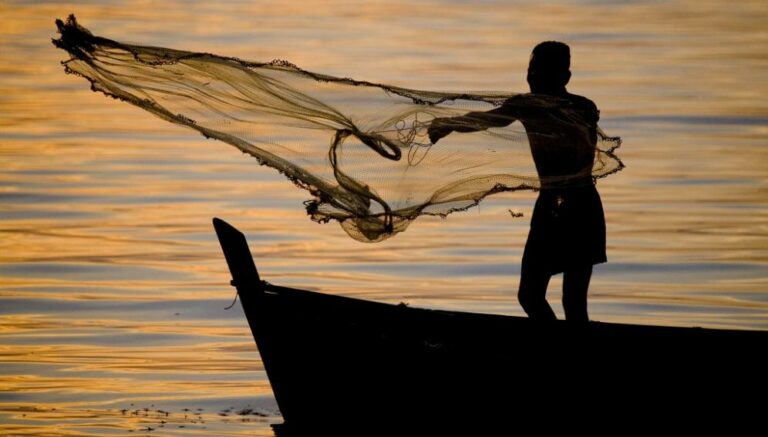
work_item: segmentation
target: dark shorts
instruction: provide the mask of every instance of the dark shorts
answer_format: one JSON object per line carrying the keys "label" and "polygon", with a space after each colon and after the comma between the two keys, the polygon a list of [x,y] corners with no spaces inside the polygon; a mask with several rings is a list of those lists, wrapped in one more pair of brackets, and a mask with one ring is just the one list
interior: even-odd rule
{"label": "dark shorts", "polygon": [[542,189],[536,202],[531,221],[531,226],[523,256],[523,268],[531,268],[542,269],[553,274],[562,272],[566,270],[606,262],[606,231],[604,213],[600,197],[594,185],[572,188]]}

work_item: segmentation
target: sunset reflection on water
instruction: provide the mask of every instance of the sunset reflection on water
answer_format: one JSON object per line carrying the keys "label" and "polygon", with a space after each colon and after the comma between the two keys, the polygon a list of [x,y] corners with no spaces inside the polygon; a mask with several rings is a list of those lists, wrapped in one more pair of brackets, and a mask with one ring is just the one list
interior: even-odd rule
{"label": "sunset reflection on water", "polygon": [[[322,2],[91,2],[65,4],[13,2],[0,4],[0,278],[0,434],[100,435],[152,429],[153,435],[273,435],[268,425],[281,420],[240,306],[225,311],[235,294],[209,220],[218,215],[245,232],[263,277],[273,283],[415,306],[522,315],[516,299],[520,259],[535,195],[529,192],[497,194],[476,208],[444,218],[421,217],[401,235],[372,246],[351,240],[337,224],[311,223],[301,204],[310,196],[279,175],[229,146],[162,121],[134,107],[91,92],[83,78],[65,75],[59,62],[67,56],[49,43],[55,32],[54,19],[73,13],[91,31],[114,39],[261,60],[286,59],[308,70],[421,89],[526,91],[525,70],[531,48],[540,40],[557,39],[572,44],[574,77],[568,89],[598,102],[603,129],[625,140],[619,154],[628,168],[599,182],[608,224],[608,264],[596,267],[590,291],[590,316],[597,321],[768,330],[768,148],[768,113],[767,4],[757,1],[732,5],[714,1],[637,2],[479,3],[377,1],[329,6]],[[558,277],[550,285],[549,297],[560,317]],[[508,209],[524,212],[524,218],[511,218]]]}

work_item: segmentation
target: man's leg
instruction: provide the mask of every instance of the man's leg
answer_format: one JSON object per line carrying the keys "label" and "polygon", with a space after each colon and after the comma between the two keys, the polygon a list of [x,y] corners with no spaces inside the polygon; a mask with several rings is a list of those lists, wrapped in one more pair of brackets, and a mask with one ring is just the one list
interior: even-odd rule
{"label": "man's leg", "polygon": [[564,272],[563,283],[563,291],[562,302],[565,312],[566,320],[580,322],[588,322],[587,301],[587,294],[592,272],[592,265],[582,267],[569,269]]}
{"label": "man's leg", "polygon": [[545,298],[548,284],[551,276],[548,272],[535,266],[530,263],[523,262],[521,272],[521,276],[518,297],[519,302],[529,317],[529,318],[540,321],[552,321],[556,320],[556,315],[548,303]]}

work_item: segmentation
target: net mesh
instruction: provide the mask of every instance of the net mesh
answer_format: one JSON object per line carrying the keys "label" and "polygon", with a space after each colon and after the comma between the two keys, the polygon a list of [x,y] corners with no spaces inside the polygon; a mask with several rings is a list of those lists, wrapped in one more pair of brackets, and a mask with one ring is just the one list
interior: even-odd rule
{"label": "net mesh", "polygon": [[[606,136],[588,116],[570,100],[544,95],[497,93],[450,93],[416,90],[319,74],[302,69],[286,61],[250,62],[235,58],[156,47],[127,44],[92,35],[71,16],[64,22],[56,20],[61,37],[52,41],[72,57],[63,63],[67,72],[89,79],[93,90],[126,101],[171,122],[195,129],[206,137],[221,140],[256,158],[260,164],[276,169],[313,196],[304,204],[313,221],[337,220],[350,236],[362,242],[380,241],[403,230],[420,215],[445,215],[474,206],[491,193],[562,184],[590,183],[624,167],[613,151],[620,145],[620,138]],[[541,163],[549,159],[560,164],[541,169]],[[436,132],[455,132],[437,142]],[[501,108],[502,112],[490,115],[487,111]]]}

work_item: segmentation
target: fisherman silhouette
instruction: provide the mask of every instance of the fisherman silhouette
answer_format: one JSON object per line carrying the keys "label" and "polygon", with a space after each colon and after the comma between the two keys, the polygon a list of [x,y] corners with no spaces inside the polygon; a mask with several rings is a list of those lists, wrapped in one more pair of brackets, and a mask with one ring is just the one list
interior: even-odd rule
{"label": "fisherman silhouette", "polygon": [[[497,108],[486,112],[471,112],[462,116],[434,119],[427,130],[432,144],[452,132],[470,132],[508,125],[519,119],[527,133],[533,158],[541,183],[539,194],[532,216],[529,233],[523,255],[518,300],[531,319],[546,321],[557,319],[545,296],[551,276],[563,272],[563,286],[562,301],[567,321],[588,322],[587,295],[593,264],[606,262],[604,212],[591,172],[595,157],[599,112],[595,104],[587,98],[569,93],[565,87],[570,79],[570,49],[565,43],[545,40],[534,48],[530,60],[527,76],[531,94],[516,95]],[[541,105],[525,105],[532,99],[550,99],[557,104],[550,109],[541,109]],[[579,124],[558,122],[557,111],[568,111],[571,119],[579,119]]]}

